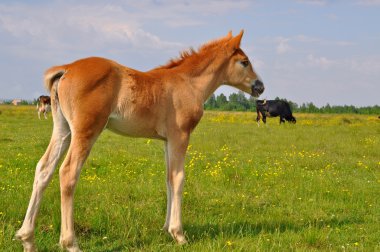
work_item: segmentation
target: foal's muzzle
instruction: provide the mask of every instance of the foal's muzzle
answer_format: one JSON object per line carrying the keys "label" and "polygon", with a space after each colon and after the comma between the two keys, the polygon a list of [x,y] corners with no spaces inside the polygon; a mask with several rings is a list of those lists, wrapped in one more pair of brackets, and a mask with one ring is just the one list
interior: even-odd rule
{"label": "foal's muzzle", "polygon": [[264,92],[265,88],[263,82],[259,80],[256,80],[254,84],[251,87],[252,92],[252,96],[257,97],[258,97]]}

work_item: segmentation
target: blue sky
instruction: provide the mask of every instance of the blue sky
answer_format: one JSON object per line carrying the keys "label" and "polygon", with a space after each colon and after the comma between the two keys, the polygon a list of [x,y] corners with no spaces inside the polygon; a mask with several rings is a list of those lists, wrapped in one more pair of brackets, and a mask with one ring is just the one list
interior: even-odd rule
{"label": "blue sky", "polygon": [[[298,103],[312,102],[319,106],[328,104],[337,105],[350,104],[361,106],[380,104],[380,0],[281,0],[276,1],[252,0],[191,0],[149,0],[134,1],[124,0],[58,1],[52,0],[6,1],[2,0],[0,6],[0,99],[22,98],[32,99],[46,93],[42,83],[43,72],[51,66],[68,63],[77,59],[90,56],[98,56],[110,58],[129,67],[144,71],[165,63],[171,58],[177,57],[180,51],[192,47],[197,48],[203,43],[226,35],[230,29],[235,34],[244,29],[242,48],[250,58],[267,87],[261,98],[273,99],[277,96],[289,99]],[[227,95],[238,90],[223,86],[215,92]]]}

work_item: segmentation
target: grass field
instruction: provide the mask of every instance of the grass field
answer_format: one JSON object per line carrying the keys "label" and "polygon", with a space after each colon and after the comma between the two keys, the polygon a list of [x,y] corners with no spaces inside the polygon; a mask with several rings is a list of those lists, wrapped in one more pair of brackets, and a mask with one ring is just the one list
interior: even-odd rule
{"label": "grass field", "polygon": [[[278,251],[380,251],[380,121],[376,116],[354,115],[328,115],[296,114],[297,125],[278,125],[278,118],[269,120],[268,127],[257,127],[254,113],[206,112],[204,117],[192,135],[186,162],[186,181],[184,191],[183,214],[184,229],[190,244],[177,246],[168,235],[160,230],[165,220],[166,194],[163,143],[155,140],[125,138],[105,130],[98,140],[82,171],[75,197],[75,222],[78,241],[83,251]],[[13,240],[14,233],[21,225],[31,193],[35,166],[48,144],[52,126],[51,116],[48,120],[38,120],[35,107],[14,107],[2,105],[0,117],[0,251],[22,251],[21,244]],[[59,251],[60,203],[58,173],[57,169],[53,180],[46,191],[41,208],[36,231],[36,240],[39,251]]]}

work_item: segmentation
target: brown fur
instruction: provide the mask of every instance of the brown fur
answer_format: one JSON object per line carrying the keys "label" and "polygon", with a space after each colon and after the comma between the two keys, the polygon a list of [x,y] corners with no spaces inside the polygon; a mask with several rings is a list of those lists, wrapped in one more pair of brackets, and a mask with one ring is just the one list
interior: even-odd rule
{"label": "brown fur", "polygon": [[[258,78],[251,65],[242,66],[241,62],[249,59],[239,47],[243,32],[234,38],[230,32],[226,37],[203,45],[197,52],[193,50],[182,52],[180,59],[172,59],[168,64],[153,69],[147,72],[141,72],[121,65],[108,59],[93,57],[79,60],[69,64],[50,68],[45,74],[45,85],[51,93],[54,125],[52,138],[46,153],[37,165],[35,184],[24,223],[16,236],[22,240],[26,251],[34,251],[33,232],[39,204],[42,194],[50,180],[56,165],[67,149],[67,155],[60,168],[61,204],[62,221],[60,245],[70,251],[80,251],[75,241],[73,215],[73,194],[82,166],[90,152],[92,146],[105,127],[119,134],[140,137],[157,138],[165,141],[165,155],[167,170],[167,180],[168,198],[167,213],[164,228],[180,243],[186,242],[182,229],[181,212],[181,201],[184,178],[184,162],[190,134],[203,116],[203,103],[223,83],[236,87],[248,93],[253,92]],[[263,92],[262,82],[261,87],[255,94]]]}

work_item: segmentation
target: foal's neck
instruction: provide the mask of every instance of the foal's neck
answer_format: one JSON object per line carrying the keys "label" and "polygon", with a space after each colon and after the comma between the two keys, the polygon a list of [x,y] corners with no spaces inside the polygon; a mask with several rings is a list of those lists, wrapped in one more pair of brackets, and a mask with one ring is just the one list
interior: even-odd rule
{"label": "foal's neck", "polygon": [[212,60],[210,64],[205,67],[195,75],[190,74],[188,75],[189,81],[195,92],[198,92],[200,97],[202,98],[203,104],[211,95],[221,84],[225,82],[224,70],[225,62],[217,58]]}

